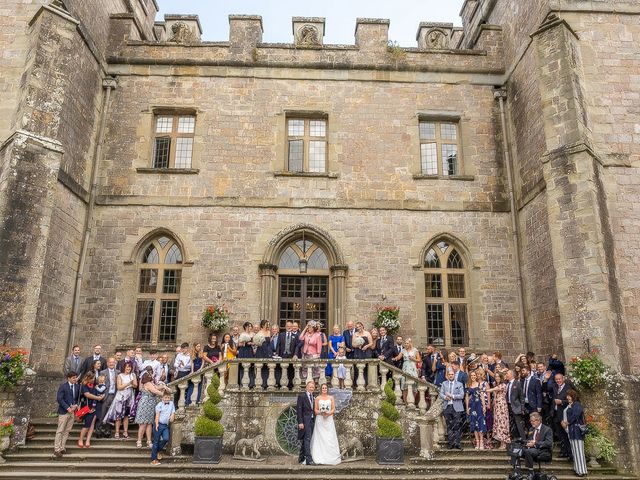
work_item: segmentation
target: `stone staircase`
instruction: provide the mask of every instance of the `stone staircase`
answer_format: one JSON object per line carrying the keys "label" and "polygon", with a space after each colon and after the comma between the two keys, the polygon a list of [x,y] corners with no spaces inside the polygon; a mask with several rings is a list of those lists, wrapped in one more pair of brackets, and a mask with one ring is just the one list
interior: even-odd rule
{"label": "stone staircase", "polygon": [[[93,439],[91,449],[79,449],[76,445],[80,425],[75,425],[67,446],[67,454],[61,459],[53,460],[52,449],[56,425],[56,419],[42,419],[35,422],[37,435],[24,446],[4,455],[6,463],[0,465],[0,479],[107,479],[112,480],[125,478],[148,479],[220,479],[267,480],[286,479],[325,480],[329,478],[338,480],[360,478],[387,480],[391,478],[433,480],[474,480],[478,479],[504,480],[510,470],[506,454],[498,451],[475,451],[467,440],[464,451],[437,451],[435,461],[426,461],[407,458],[404,466],[380,466],[371,458],[360,462],[344,463],[336,467],[300,467],[292,456],[270,457],[263,462],[246,462],[235,460],[226,455],[219,465],[195,465],[191,463],[191,456],[186,455],[165,459],[160,466],[150,466],[149,448],[136,449],[134,437],[127,440]],[[571,463],[558,459],[545,467],[545,471],[552,472],[561,480],[577,478],[573,475]],[[604,480],[639,480],[634,476],[618,475],[612,468],[601,468],[590,472],[589,478]],[[136,426],[131,431],[136,432]]]}

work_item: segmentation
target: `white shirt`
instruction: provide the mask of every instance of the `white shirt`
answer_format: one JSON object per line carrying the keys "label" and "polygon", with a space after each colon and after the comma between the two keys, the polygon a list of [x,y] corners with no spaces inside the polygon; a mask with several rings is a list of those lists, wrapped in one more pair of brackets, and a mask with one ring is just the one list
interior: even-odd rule
{"label": "white shirt", "polygon": [[160,364],[160,361],[156,359],[157,360],[155,360],[148,359],[143,362],[141,367],[141,371],[145,370],[147,366],[152,366],[154,373]]}
{"label": "white shirt", "polygon": [[191,371],[191,359],[190,355],[180,352],[176,356],[174,363],[174,367],[180,372],[184,372]]}
{"label": "white shirt", "polygon": [[163,371],[165,374],[165,378],[163,381],[166,383],[168,379],[168,365],[166,364],[159,363],[155,369],[154,370],[154,378],[156,382],[160,382]]}

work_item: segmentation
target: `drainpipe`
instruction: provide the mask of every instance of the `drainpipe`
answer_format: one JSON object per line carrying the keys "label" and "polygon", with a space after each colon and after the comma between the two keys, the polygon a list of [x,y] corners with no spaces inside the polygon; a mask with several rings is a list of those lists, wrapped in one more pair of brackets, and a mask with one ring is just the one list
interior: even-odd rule
{"label": "drainpipe", "polygon": [[515,197],[514,183],[507,132],[507,127],[504,104],[507,94],[506,89],[499,89],[494,92],[494,98],[498,99],[499,103],[502,133],[504,158],[504,164],[506,165],[510,206],[510,215],[512,226],[512,239],[514,251],[518,304],[518,311],[524,345],[526,352],[530,349],[532,342],[526,321],[524,310],[524,295],[522,279],[520,253],[520,245],[518,232],[517,209]]}
{"label": "drainpipe", "polygon": [[104,90],[102,110],[99,122],[99,127],[96,146],[94,153],[91,169],[91,174],[89,196],[87,210],[85,217],[84,228],[84,235],[82,241],[78,267],[75,282],[71,319],[69,327],[67,343],[67,352],[70,352],[75,341],[80,294],[88,247],[92,228],[92,224],[97,188],[99,165],[102,157],[105,125],[110,101],[111,91],[116,88],[117,82],[115,78],[111,77],[107,77],[101,82]]}

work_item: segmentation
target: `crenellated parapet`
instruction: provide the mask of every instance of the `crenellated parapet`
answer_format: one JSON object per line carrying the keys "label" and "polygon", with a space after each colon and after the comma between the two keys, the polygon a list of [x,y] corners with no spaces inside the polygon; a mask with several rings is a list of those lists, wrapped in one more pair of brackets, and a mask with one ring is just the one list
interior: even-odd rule
{"label": "crenellated parapet", "polygon": [[139,65],[148,63],[158,65],[246,66],[327,69],[365,69],[411,71],[435,71],[500,74],[504,71],[502,48],[502,32],[499,27],[484,25],[474,48],[458,48],[464,32],[450,23],[421,22],[418,27],[415,47],[401,47],[389,41],[389,19],[357,18],[352,45],[325,44],[325,19],[320,17],[293,17],[292,22],[292,43],[263,43],[263,25],[261,16],[249,15],[229,15],[229,41],[211,42],[201,40],[202,31],[197,15],[165,15],[165,22],[156,22],[154,29],[157,41],[140,40],[129,34],[132,29],[127,28],[128,18],[112,18],[112,41],[108,59],[112,65]]}

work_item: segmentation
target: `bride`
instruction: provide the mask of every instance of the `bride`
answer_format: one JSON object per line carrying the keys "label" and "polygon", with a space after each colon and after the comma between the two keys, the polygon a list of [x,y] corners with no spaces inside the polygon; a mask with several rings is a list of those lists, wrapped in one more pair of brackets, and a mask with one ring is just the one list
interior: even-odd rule
{"label": "bride", "polygon": [[335,402],[334,397],[328,395],[328,385],[325,383],[321,385],[321,392],[315,401],[315,412],[316,418],[311,441],[311,453],[314,463],[328,465],[336,465],[341,463],[341,457],[337,434],[335,428],[333,416],[335,409]]}

